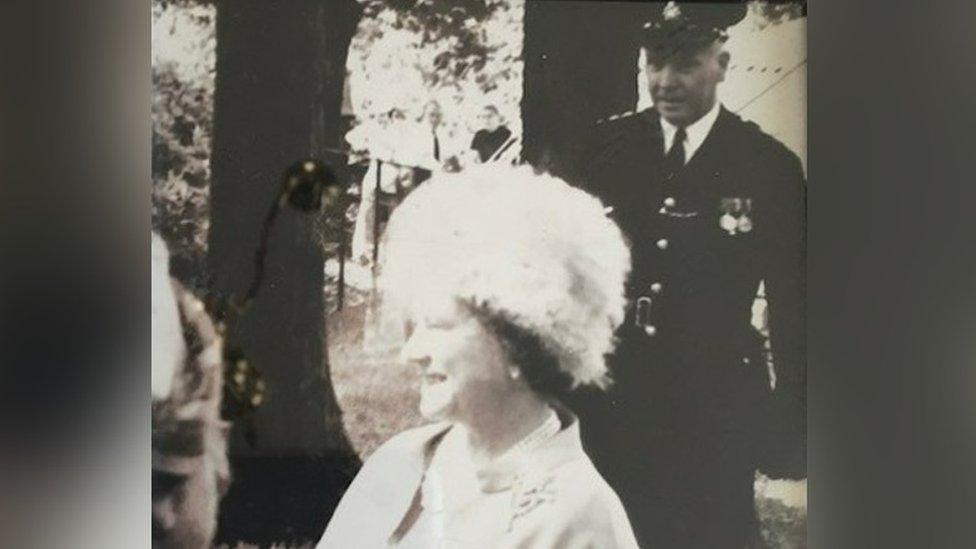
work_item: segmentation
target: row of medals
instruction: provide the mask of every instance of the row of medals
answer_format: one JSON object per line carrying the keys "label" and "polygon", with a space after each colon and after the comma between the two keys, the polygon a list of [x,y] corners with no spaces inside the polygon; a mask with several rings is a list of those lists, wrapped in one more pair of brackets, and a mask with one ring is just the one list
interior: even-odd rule
{"label": "row of medals", "polygon": [[[747,233],[753,230],[753,223],[750,215],[752,207],[752,198],[722,198],[720,208],[723,213],[719,219],[719,226],[730,235],[734,235],[738,233]],[[660,209],[659,213],[677,217],[694,217],[698,213],[685,213],[673,212],[669,209],[674,206],[674,200],[669,198],[665,200],[664,206]]]}
{"label": "row of medals", "polygon": [[723,214],[719,219],[719,224],[721,228],[731,235],[739,233],[749,233],[753,228],[753,223],[750,216],[752,205],[752,198],[722,198],[720,208]]}

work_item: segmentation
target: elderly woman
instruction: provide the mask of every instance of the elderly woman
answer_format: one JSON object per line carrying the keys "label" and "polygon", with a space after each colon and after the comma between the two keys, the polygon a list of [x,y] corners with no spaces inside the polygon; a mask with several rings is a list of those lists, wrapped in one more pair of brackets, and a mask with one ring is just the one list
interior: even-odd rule
{"label": "elderly woman", "polygon": [[614,329],[622,322],[629,253],[619,230],[606,216],[599,200],[554,178],[523,169],[493,167],[439,176],[410,195],[391,218],[380,282],[385,310],[401,312],[408,335],[401,354],[404,362],[420,370],[420,411],[432,424],[401,433],[380,447],[367,461],[336,510],[318,547],[599,548],[637,547],[631,527],[618,497],[596,470],[581,446],[578,419],[560,403],[560,397],[581,384],[603,386],[610,382],[604,356],[612,350]]}

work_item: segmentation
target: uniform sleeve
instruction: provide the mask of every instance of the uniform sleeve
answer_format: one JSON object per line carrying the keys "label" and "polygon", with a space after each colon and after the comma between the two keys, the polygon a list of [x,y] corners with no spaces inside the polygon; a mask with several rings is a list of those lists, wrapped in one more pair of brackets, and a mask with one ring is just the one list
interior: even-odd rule
{"label": "uniform sleeve", "polygon": [[783,148],[771,172],[769,220],[766,247],[767,251],[764,277],[768,304],[770,337],[776,381],[776,385],[767,412],[767,424],[769,431],[764,434],[763,472],[774,477],[802,478],[806,476],[806,348],[805,341],[806,237],[806,192],[804,175],[798,158]]}
{"label": "uniform sleeve", "polygon": [[590,134],[585,137],[582,157],[578,162],[576,167],[577,179],[577,186],[590,193],[599,196],[607,191],[605,178],[614,171],[618,152],[619,140],[624,137],[614,123],[602,123],[594,126]]}

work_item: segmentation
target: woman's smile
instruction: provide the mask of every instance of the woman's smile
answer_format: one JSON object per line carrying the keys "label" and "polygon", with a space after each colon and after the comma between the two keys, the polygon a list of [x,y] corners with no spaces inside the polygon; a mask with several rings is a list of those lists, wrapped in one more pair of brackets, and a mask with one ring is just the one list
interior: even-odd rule
{"label": "woman's smile", "polygon": [[428,385],[435,385],[443,382],[447,380],[447,375],[440,373],[424,373],[422,377],[424,383]]}

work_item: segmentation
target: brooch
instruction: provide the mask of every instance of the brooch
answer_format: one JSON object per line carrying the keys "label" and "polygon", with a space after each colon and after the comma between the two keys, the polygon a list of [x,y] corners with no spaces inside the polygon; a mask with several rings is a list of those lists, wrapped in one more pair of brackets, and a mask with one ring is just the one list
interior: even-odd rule
{"label": "brooch", "polygon": [[749,233],[753,228],[753,223],[750,215],[752,208],[752,198],[729,197],[721,199],[720,210],[722,214],[719,219],[719,226],[730,235],[734,235],[738,233]]}
{"label": "brooch", "polygon": [[540,483],[536,485],[515,490],[513,494],[512,511],[511,519],[509,523],[509,531],[511,531],[516,520],[525,516],[534,510],[546,503],[550,503],[555,500],[556,492],[553,484],[556,478],[548,477]]}

